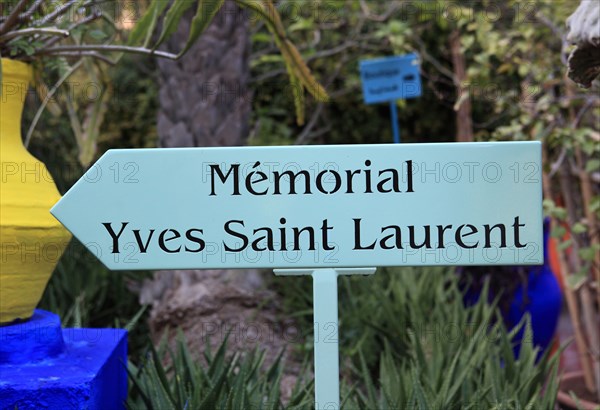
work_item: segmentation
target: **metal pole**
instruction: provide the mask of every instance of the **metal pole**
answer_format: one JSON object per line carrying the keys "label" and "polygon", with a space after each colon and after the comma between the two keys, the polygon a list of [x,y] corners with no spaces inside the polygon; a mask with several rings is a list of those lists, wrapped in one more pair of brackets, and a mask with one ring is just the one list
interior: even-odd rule
{"label": "metal pole", "polygon": [[315,408],[319,410],[339,410],[340,406],[339,399],[339,364],[338,311],[337,272],[333,269],[319,269],[312,272],[313,282],[314,330],[315,382]]}
{"label": "metal pole", "polygon": [[394,143],[400,143],[400,129],[398,121],[397,107],[395,101],[390,101],[391,118],[393,133]]}
{"label": "metal pole", "polygon": [[338,300],[337,279],[338,275],[372,275],[377,268],[339,268],[335,269],[327,268],[325,269],[275,269],[274,274],[282,276],[290,276],[311,275],[313,280],[314,340],[315,406],[315,410],[340,410],[339,361],[338,316]]}

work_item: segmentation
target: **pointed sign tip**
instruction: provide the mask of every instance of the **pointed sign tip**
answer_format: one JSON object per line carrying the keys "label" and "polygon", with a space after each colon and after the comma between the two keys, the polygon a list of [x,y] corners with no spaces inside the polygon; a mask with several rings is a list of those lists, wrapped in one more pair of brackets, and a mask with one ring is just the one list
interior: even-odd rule
{"label": "pointed sign tip", "polygon": [[49,211],[50,213],[51,214],[62,224],[61,218],[59,217],[60,211],[60,205],[63,198],[60,199],[55,203]]}

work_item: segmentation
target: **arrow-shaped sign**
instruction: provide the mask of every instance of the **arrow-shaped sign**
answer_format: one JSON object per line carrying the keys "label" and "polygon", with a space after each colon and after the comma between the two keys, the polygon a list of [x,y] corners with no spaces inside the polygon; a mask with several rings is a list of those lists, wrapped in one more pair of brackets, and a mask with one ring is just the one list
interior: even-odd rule
{"label": "arrow-shaped sign", "polygon": [[505,142],[501,143],[443,143],[435,144],[157,149],[109,150],[50,211],[110,269],[267,268],[324,268],[414,265],[540,264],[543,260],[542,239],[541,145],[537,142]]}

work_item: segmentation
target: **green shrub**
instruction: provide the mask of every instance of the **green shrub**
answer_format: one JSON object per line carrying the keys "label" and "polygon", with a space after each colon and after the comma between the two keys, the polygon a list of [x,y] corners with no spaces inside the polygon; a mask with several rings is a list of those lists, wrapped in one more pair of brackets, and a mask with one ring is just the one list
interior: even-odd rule
{"label": "green shrub", "polygon": [[[459,409],[553,409],[557,390],[557,355],[538,357],[538,349],[531,344],[531,329],[527,319],[509,333],[504,327],[495,303],[489,304],[485,296],[471,306],[465,307],[457,279],[450,269],[444,268],[382,270],[372,277],[342,278],[340,284],[341,349],[342,365],[342,409],[398,409],[442,410]],[[287,407],[280,402],[279,391],[282,363],[278,361],[266,372],[260,371],[263,354],[257,351],[241,356],[226,357],[224,344],[213,357],[208,349],[204,354],[206,365],[192,359],[181,338],[174,353],[163,345],[158,352],[153,350],[141,369],[131,366],[132,390],[129,404],[131,408],[186,409],[259,409],[270,408],[313,409],[312,382],[302,381],[297,385],[292,399]],[[284,281],[276,281],[281,292],[291,292],[286,308],[290,313],[301,312],[297,319],[307,322],[311,320],[307,294],[310,278],[305,281],[292,281],[290,289],[286,290]],[[523,325],[525,329],[519,357],[515,358],[513,338]],[[164,366],[165,358],[173,364]]]}
{"label": "green shrub", "polygon": [[[254,410],[278,410],[284,408],[280,395],[280,383],[283,372],[282,354],[267,370],[263,370],[264,353],[256,350],[243,354],[226,355],[226,339],[212,356],[208,340],[204,355],[205,364],[198,360],[193,359],[181,334],[176,343],[175,351],[170,350],[164,342],[157,351],[152,346],[147,358],[139,369],[130,363],[129,368],[131,387],[127,406],[131,409],[147,409],[166,410],[170,409],[223,410],[249,409]],[[312,383],[303,384],[300,377],[285,409],[302,409],[309,408],[313,399]],[[165,361],[169,361],[171,365],[164,365]]]}
{"label": "green shrub", "polygon": [[[381,272],[380,278],[354,278],[345,281],[347,304],[341,317],[346,316],[345,327],[359,327],[354,333],[362,335],[355,343],[359,363],[349,381],[355,384],[354,394],[349,395],[344,409],[510,409],[553,409],[556,396],[557,384],[556,376],[558,355],[549,358],[548,352],[537,361],[539,349],[532,345],[532,335],[528,319],[509,332],[504,326],[496,304],[487,303],[487,286],[483,291],[479,301],[471,306],[465,307],[456,276],[448,268],[425,268],[421,269],[397,269]],[[514,353],[514,337],[522,326],[526,326],[518,359]],[[380,347],[378,371],[374,371],[372,361],[367,360],[367,354],[374,357]]]}

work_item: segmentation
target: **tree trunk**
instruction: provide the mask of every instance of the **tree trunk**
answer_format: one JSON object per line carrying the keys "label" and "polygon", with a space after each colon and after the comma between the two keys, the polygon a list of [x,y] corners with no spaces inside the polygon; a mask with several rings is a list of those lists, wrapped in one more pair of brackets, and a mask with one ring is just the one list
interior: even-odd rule
{"label": "tree trunk", "polygon": [[457,28],[452,33],[450,37],[450,45],[454,70],[454,79],[457,92],[457,101],[455,106],[456,116],[456,140],[459,142],[471,142],[474,140],[471,113],[471,102],[468,88],[465,82],[467,78],[465,57],[461,49],[460,32]]}
{"label": "tree trunk", "polygon": [[[246,89],[250,74],[249,67],[250,43],[248,29],[248,16],[228,0],[198,42],[180,61],[160,61],[158,65],[160,74],[160,107],[158,115],[159,145],[163,147],[225,146],[242,145],[247,137],[251,99]],[[171,329],[169,336],[173,338],[176,328],[182,329],[193,351],[203,352],[206,339],[209,338],[214,349],[230,331],[229,344],[231,349],[248,349],[257,344],[266,349],[266,363],[270,362],[289,341],[290,325],[277,320],[280,303],[276,303],[277,295],[265,289],[261,273],[256,271],[195,270],[155,272],[153,280],[147,280],[142,287],[140,298],[143,303],[151,304],[150,325],[154,339],[158,340],[166,329]],[[186,40],[192,14],[190,13],[164,48],[172,53],[181,50]],[[210,218],[210,210],[199,210],[199,214]]]}
{"label": "tree trunk", "polygon": [[[226,2],[223,8],[200,39],[180,61],[159,60],[158,64],[161,82],[159,95],[160,105],[158,116],[158,126],[159,142],[162,147],[220,146],[242,145],[248,133],[248,122],[251,105],[251,99],[246,91],[250,73],[249,68],[249,59],[250,45],[247,16],[231,2]],[[183,19],[178,31],[168,42],[165,47],[169,52],[176,52],[182,49],[186,41],[193,9],[189,12],[187,18]]]}

